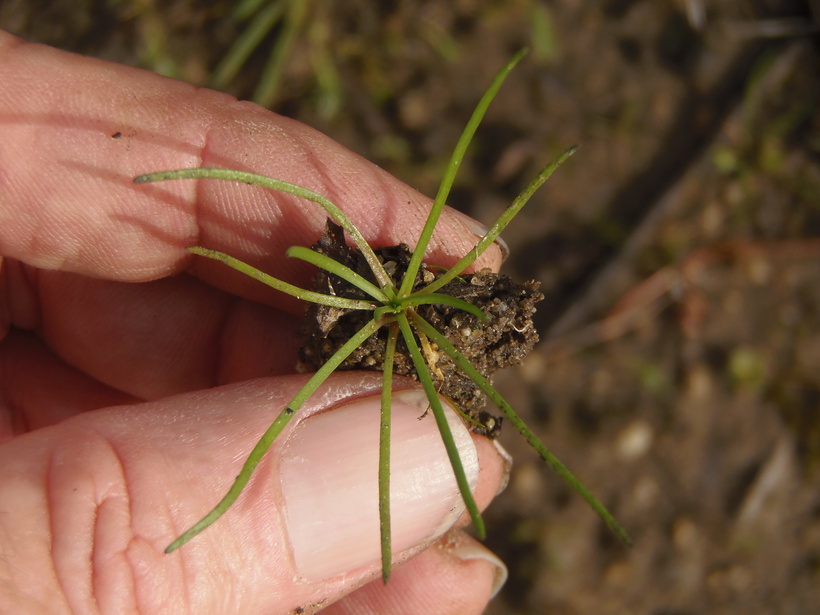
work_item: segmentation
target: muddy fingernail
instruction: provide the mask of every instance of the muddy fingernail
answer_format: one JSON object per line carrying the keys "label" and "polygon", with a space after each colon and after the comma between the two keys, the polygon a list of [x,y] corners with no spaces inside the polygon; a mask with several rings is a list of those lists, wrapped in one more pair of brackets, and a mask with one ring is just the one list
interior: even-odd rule
{"label": "muddy fingernail", "polygon": [[[280,476],[287,530],[297,571],[307,580],[316,581],[378,562],[381,554],[378,509],[379,422],[381,409],[380,395],[358,399],[312,416],[297,426],[284,447],[280,463]],[[405,390],[393,394],[391,450],[391,517],[393,554],[430,542],[448,530],[463,512],[464,506],[432,412],[422,390]],[[470,435],[452,408],[442,402],[471,487],[476,485],[479,470],[477,451]]]}

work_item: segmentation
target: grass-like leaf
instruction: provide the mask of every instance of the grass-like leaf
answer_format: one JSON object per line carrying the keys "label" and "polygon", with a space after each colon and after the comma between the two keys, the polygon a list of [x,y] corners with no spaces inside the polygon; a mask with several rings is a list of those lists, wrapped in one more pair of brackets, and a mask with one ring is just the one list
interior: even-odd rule
{"label": "grass-like leaf", "polygon": [[143,174],[133,179],[135,184],[184,179],[218,179],[254,185],[276,190],[309,200],[321,206],[350,236],[365,258],[381,287],[392,286],[389,276],[370,246],[358,229],[341,209],[324,196],[306,188],[284,181],[253,173],[228,169],[212,168],[191,168]]}
{"label": "grass-like leaf", "polygon": [[549,466],[558,473],[571,488],[580,494],[613,531],[626,543],[631,543],[627,533],[608,510],[554,454],[541,441],[492,385],[455,347],[448,339],[416,313],[411,315],[415,328],[429,337],[471,378],[501,411],[506,419],[511,423]]}
{"label": "grass-like leaf", "polygon": [[239,496],[246,486],[258,464],[278,436],[300,408],[328,377],[350,354],[379,328],[379,323],[373,320],[347,341],[325,365],[312,376],[304,386],[285,407],[262,436],[249,455],[231,487],[226,494],[209,513],[175,540],[164,551],[169,554],[182,546],[212,524],[227,511]]}

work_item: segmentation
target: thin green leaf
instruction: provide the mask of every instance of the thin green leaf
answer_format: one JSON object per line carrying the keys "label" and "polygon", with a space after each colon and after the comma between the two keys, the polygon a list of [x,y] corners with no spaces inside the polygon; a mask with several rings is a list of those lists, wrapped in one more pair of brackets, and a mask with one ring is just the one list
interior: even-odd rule
{"label": "thin green leaf", "polygon": [[467,312],[479,318],[482,322],[486,322],[488,318],[484,312],[474,305],[464,300],[448,295],[440,293],[416,293],[399,301],[402,308],[427,304],[439,304],[448,305]]}
{"label": "thin green leaf", "polygon": [[306,188],[284,181],[253,173],[228,169],[214,168],[190,168],[144,174],[134,178],[133,182],[137,184],[182,179],[217,179],[255,185],[283,192],[306,199],[319,205],[346,231],[359,249],[382,287],[392,287],[392,280],[368,243],[360,232],[341,209],[324,196]]}
{"label": "thin green leaf", "polygon": [[244,21],[251,18],[259,10],[266,4],[273,5],[278,5],[284,7],[286,0],[241,0],[236,3],[230,17],[236,21]]}
{"label": "thin green leaf", "polygon": [[398,337],[399,327],[393,322],[389,328],[384,357],[379,440],[379,468],[378,477],[380,532],[383,583],[387,584],[390,575],[392,564],[392,544],[390,498],[390,464],[392,407],[392,378],[396,344]]}
{"label": "thin green leaf", "polygon": [[483,539],[486,534],[485,526],[472,493],[465,471],[448,422],[434,384],[415,338],[407,317],[404,313],[395,315],[404,340],[423,388],[429,401],[443,442],[454,473],[459,490],[478,536]]}
{"label": "thin green leaf", "polygon": [[293,246],[287,250],[286,254],[290,257],[298,258],[325,270],[348,282],[352,285],[358,288],[378,301],[383,302],[389,301],[388,297],[382,290],[348,267],[327,256],[301,246]]}
{"label": "thin green leaf", "polygon": [[404,297],[410,294],[414,281],[422,262],[426,250],[452,187],[455,177],[463,159],[465,153],[486,111],[508,74],[527,53],[527,49],[522,49],[513,57],[511,61],[498,72],[476,107],[461,136],[455,148],[439,188],[432,207],[410,260],[407,271],[399,290],[399,296]]}
{"label": "thin green leaf", "polygon": [[612,531],[629,545],[631,541],[627,533],[610,512],[546,446],[527,426],[510,405],[494,388],[489,382],[439,331],[417,314],[411,313],[414,326],[437,344],[458,366],[493,402],[501,411],[507,420],[511,423],[542,458],[571,488],[581,495]]}
{"label": "thin green leaf", "polygon": [[437,290],[460,274],[480,256],[498,237],[506,227],[535,193],[564,162],[577,150],[577,146],[573,146],[564,151],[559,157],[544,168],[535,179],[531,181],[499,218],[491,228],[467,254],[450,269],[430,284],[418,291],[425,293]]}
{"label": "thin green leaf", "polygon": [[308,0],[289,0],[283,28],[276,40],[262,73],[261,77],[252,97],[253,102],[269,108],[275,101],[286,64],[298,35],[303,30],[309,4]]}
{"label": "thin green leaf", "polygon": [[376,306],[371,302],[363,300],[356,300],[324,294],[306,290],[273,277],[258,269],[224,253],[209,249],[196,246],[187,248],[189,252],[221,262],[236,270],[265,284],[277,290],[305,301],[346,309],[356,309],[373,310]]}
{"label": "thin green leaf", "polygon": [[361,344],[381,326],[374,321],[369,321],[336,352],[307,382],[281,412],[255,445],[227,493],[209,513],[175,540],[164,551],[170,553],[182,546],[216,521],[226,512],[237,499],[247,484],[260,461],[281,432],[305,402],[338,366]]}
{"label": "thin green leaf", "polygon": [[212,74],[210,81],[210,86],[223,91],[236,76],[253,52],[281,18],[286,8],[284,2],[272,2],[251,19],[247,26],[231,46]]}

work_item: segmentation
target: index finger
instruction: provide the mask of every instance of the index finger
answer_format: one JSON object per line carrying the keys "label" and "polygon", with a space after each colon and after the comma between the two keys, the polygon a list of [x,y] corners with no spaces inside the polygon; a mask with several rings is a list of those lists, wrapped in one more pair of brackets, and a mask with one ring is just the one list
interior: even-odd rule
{"label": "index finger", "polygon": [[[317,207],[293,196],[247,186],[200,180],[136,186],[131,178],[150,171],[205,166],[248,170],[298,184],[327,196],[344,210],[374,246],[415,241],[429,209],[429,200],[373,165],[310,128],[249,103],[137,69],[66,53],[0,33],[0,183],[0,253],[34,266],[123,281],[146,281],[182,270],[188,258],[185,246],[206,245],[265,268],[290,281],[303,281],[307,270],[283,256],[286,247],[296,244],[311,245],[320,234],[327,216]],[[477,238],[464,217],[447,210],[428,250],[428,258],[446,267],[473,246]],[[501,257],[495,246],[477,265],[497,267]]]}

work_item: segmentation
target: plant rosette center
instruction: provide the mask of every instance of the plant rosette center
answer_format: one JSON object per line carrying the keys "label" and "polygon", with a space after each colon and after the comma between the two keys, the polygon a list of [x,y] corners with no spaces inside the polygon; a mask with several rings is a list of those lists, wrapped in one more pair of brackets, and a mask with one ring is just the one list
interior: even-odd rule
{"label": "plant rosette center", "polygon": [[[518,284],[506,275],[493,273],[487,269],[471,274],[462,274],[444,285],[435,295],[424,295],[424,288],[442,275],[434,268],[424,265],[417,274],[411,292],[406,299],[397,297],[372,311],[348,309],[316,304],[308,305],[302,331],[304,341],[299,353],[299,370],[306,372],[316,371],[371,319],[392,319],[395,313],[413,310],[444,335],[479,372],[490,381],[497,370],[519,364],[539,339],[532,321],[536,303],[544,298],[537,281]],[[476,383],[464,373],[438,345],[416,330],[415,334],[439,393],[449,399],[460,409],[472,431],[495,438],[500,431],[501,420],[482,410],[487,398]],[[368,263],[357,248],[347,245],[342,228],[328,219],[326,231],[311,249],[344,265],[371,282],[376,283]],[[353,369],[383,371],[388,337],[387,327],[382,327],[349,355],[337,369]],[[356,300],[365,300],[370,298],[361,288],[325,270],[320,270],[314,281],[314,291]],[[412,253],[405,244],[374,249],[396,288],[404,278]],[[400,337],[395,351],[393,374],[419,379],[405,342]],[[442,295],[469,302],[486,316],[486,320],[452,305],[433,302]],[[414,303],[416,297],[430,298],[430,302]]]}

